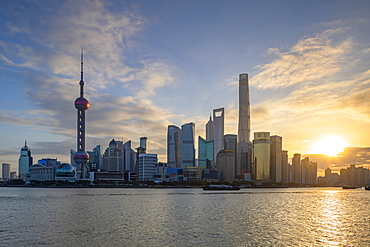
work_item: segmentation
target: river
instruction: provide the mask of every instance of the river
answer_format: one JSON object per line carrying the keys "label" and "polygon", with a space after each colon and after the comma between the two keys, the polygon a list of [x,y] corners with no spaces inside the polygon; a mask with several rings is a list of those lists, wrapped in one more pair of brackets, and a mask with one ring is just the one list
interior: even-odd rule
{"label": "river", "polygon": [[238,191],[204,191],[200,189],[138,189],[104,188],[50,188],[0,187],[0,246],[370,246],[370,192],[363,189],[345,190],[338,188],[298,188],[242,189]]}

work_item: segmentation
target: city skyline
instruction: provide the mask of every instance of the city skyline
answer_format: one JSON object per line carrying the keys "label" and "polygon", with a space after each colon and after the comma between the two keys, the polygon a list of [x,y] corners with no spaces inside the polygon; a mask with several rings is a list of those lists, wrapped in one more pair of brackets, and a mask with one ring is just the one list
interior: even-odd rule
{"label": "city skyline", "polygon": [[1,103],[0,128],[2,139],[0,143],[1,161],[12,164],[12,170],[16,170],[20,148],[26,139],[34,157],[56,158],[69,163],[69,150],[76,146],[76,114],[73,102],[78,91],[80,48],[84,46],[87,98],[91,104],[87,117],[86,150],[92,150],[96,143],[105,148],[112,138],[118,138],[124,142],[132,139],[133,147],[139,146],[139,137],[147,135],[152,153],[157,153],[159,161],[166,161],[166,140],[167,126],[195,122],[195,141],[199,135],[205,138],[205,127],[212,109],[225,107],[225,134],[237,134],[238,122],[238,74],[249,73],[251,109],[251,133],[265,131],[283,137],[283,149],[289,151],[289,158],[295,153],[308,154],[315,142],[328,135],[338,136],[352,147],[369,147],[370,135],[367,131],[370,120],[370,74],[367,65],[369,61],[368,25],[370,4],[366,1],[301,1],[265,1],[261,3],[250,1],[177,2],[160,1],[156,4],[149,1],[125,1],[125,6],[117,1],[61,2],[42,1],[35,3],[3,2],[1,10],[0,59]]}

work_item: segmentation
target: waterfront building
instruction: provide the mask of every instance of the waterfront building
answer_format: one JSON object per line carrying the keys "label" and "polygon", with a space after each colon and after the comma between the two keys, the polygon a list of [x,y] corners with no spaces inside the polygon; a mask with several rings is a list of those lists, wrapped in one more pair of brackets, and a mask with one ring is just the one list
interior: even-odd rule
{"label": "waterfront building", "polygon": [[201,167],[196,167],[190,166],[192,167],[184,167],[183,170],[183,174],[186,180],[189,181],[201,181],[203,179],[202,175],[205,168]]}
{"label": "waterfront building", "polygon": [[10,178],[10,164],[8,163],[2,163],[2,181],[8,181]]}
{"label": "waterfront building", "polygon": [[310,161],[310,184],[317,184],[317,169],[318,163],[316,162]]}
{"label": "waterfront building", "polygon": [[101,145],[97,145],[93,150],[94,151],[88,151],[89,156],[90,158],[88,163],[88,167],[91,173],[92,172],[98,171],[101,169],[102,165],[102,156]]}
{"label": "waterfront building", "polygon": [[214,137],[213,139],[214,143],[214,161],[218,162],[216,160],[217,153],[224,148],[224,108],[213,109],[213,117]]}
{"label": "waterfront building", "polygon": [[195,124],[193,123],[188,123],[181,126],[181,166],[182,168],[191,166],[195,166],[195,150],[194,146]]}
{"label": "waterfront building", "polygon": [[54,181],[55,179],[55,167],[57,166],[46,166],[43,164],[38,164],[40,163],[36,164],[35,164],[30,167],[29,166],[29,171],[27,175],[27,182],[40,181]]}
{"label": "waterfront building", "polygon": [[253,147],[253,161],[254,171],[253,175],[255,180],[265,181],[269,181],[270,179],[270,133],[268,132],[255,132],[254,134]]}
{"label": "waterfront building", "polygon": [[141,181],[148,181],[153,180],[156,174],[156,164],[158,163],[157,154],[151,154],[143,153],[139,155],[138,166],[138,180]]}
{"label": "waterfront building", "polygon": [[156,170],[153,180],[154,178],[154,181],[158,181],[162,182],[166,180],[167,164],[162,162],[158,162],[155,166],[155,170]]}
{"label": "waterfront building", "polygon": [[224,149],[228,150],[232,150],[234,154],[235,158],[235,163],[234,161],[235,167],[235,173],[234,178],[236,178],[238,177],[237,172],[237,135],[233,134],[228,134],[224,136]]}
{"label": "waterfront building", "polygon": [[20,155],[18,162],[18,171],[19,179],[25,180],[27,175],[28,169],[33,163],[33,159],[31,155],[31,150],[27,145],[27,141],[25,141],[25,145],[21,148]]}
{"label": "waterfront building", "polygon": [[167,164],[169,168],[180,168],[181,166],[181,129],[178,127],[174,125],[170,125],[168,126],[167,137]]}
{"label": "waterfront building", "polygon": [[239,75],[239,111],[238,134],[237,161],[237,170],[236,172],[239,178],[246,180],[250,180],[252,172],[252,145],[250,141],[250,106],[249,89],[248,74],[244,73]]}
{"label": "waterfront building", "polygon": [[270,149],[270,178],[272,182],[282,183],[282,179],[282,137],[280,136],[274,135],[270,137],[271,144]]}
{"label": "waterfront building", "polygon": [[17,172],[10,172],[10,180],[13,180],[17,178]]}
{"label": "waterfront building", "polygon": [[299,184],[303,183],[302,182],[301,162],[301,154],[295,153],[292,159],[292,182]]}
{"label": "waterfront building", "polygon": [[167,167],[166,172],[166,181],[170,182],[173,181],[184,181],[183,168],[175,168]]}
{"label": "waterfront building", "polygon": [[75,100],[75,107],[77,110],[77,151],[74,155],[74,160],[78,166],[78,179],[87,179],[89,175],[89,171],[87,165],[89,158],[89,154],[85,150],[85,112],[90,106],[88,101],[84,97],[84,87],[85,83],[83,79],[83,53],[81,50],[81,78],[79,83],[80,87],[80,97]]}
{"label": "waterfront building", "polygon": [[301,160],[301,173],[302,171],[301,178],[301,183],[304,184],[310,184],[310,174],[311,176],[310,162],[309,157],[305,157],[305,158]]}
{"label": "waterfront building", "polygon": [[204,181],[211,182],[216,182],[221,180],[221,171],[217,169],[203,169],[203,172],[202,177]]}
{"label": "waterfront building", "polygon": [[204,140],[200,135],[198,138],[198,167],[203,167],[208,169],[213,168],[214,164],[214,155],[213,150],[214,152],[213,146],[214,142],[212,141],[208,141]]}
{"label": "waterfront building", "polygon": [[221,181],[226,181],[230,183],[234,181],[235,179],[235,155],[233,151],[231,150],[223,149],[219,151],[217,155],[216,168],[221,171]]}
{"label": "waterfront building", "polygon": [[370,183],[370,170],[362,167],[357,167],[353,164],[351,165],[345,169],[341,169],[340,172],[340,181],[344,187],[344,185],[351,186],[357,186],[361,187],[366,186]]}
{"label": "waterfront building", "polygon": [[210,117],[210,118],[206,125],[206,141],[213,141],[214,139],[214,123],[211,116]]}
{"label": "waterfront building", "polygon": [[121,141],[117,141],[112,139],[108,147],[105,151],[102,158],[103,162],[103,168],[102,170],[110,172],[120,172],[131,171],[136,173],[136,154],[131,148],[131,140],[124,143]]}
{"label": "waterfront building", "polygon": [[282,160],[282,182],[284,183],[288,183],[290,182],[289,175],[290,174],[289,170],[290,166],[288,162],[288,151],[284,150],[282,150],[282,156],[281,154]]}

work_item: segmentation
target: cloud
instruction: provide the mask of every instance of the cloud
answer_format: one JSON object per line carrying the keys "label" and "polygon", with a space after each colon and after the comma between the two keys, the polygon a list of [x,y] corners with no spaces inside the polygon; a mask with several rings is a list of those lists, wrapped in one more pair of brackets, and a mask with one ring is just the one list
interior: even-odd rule
{"label": "cloud", "polygon": [[340,71],[342,67],[342,62],[346,55],[350,52],[353,45],[352,42],[345,40],[336,45],[333,39],[334,35],[343,31],[344,30],[340,28],[326,30],[323,33],[317,34],[313,37],[305,37],[299,40],[297,44],[291,48],[286,52],[281,52],[275,48],[270,48],[268,51],[269,54],[273,53],[277,58],[270,63],[255,67],[261,71],[250,79],[251,85],[261,89],[287,87],[289,87],[299,83],[316,81],[332,75]]}

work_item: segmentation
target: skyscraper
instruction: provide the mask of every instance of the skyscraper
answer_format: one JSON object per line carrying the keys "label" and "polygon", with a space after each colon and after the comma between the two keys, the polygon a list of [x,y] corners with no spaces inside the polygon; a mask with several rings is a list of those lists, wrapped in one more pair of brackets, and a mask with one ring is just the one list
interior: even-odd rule
{"label": "skyscraper", "polygon": [[211,116],[210,117],[210,118],[206,125],[206,141],[213,141],[214,139],[214,123]]}
{"label": "skyscraper", "polygon": [[148,181],[152,179],[153,179],[156,174],[156,165],[158,161],[157,156],[157,154],[151,154],[143,153],[139,155],[138,164],[138,180],[141,181]]}
{"label": "skyscraper", "polygon": [[195,166],[195,151],[194,147],[195,125],[194,123],[188,123],[181,126],[181,167]]}
{"label": "skyscraper", "polygon": [[234,155],[235,160],[234,164],[235,164],[234,172],[235,170],[234,178],[236,178],[238,177],[236,172],[237,166],[237,135],[232,134],[228,134],[224,136],[224,149],[228,150],[232,150]]}
{"label": "skyscraper", "polygon": [[167,137],[167,166],[170,168],[181,168],[181,129],[178,127],[174,125],[170,125],[168,126]]}
{"label": "skyscraper", "polygon": [[31,155],[31,150],[27,145],[27,141],[25,141],[25,146],[22,147],[20,153],[20,155],[18,163],[18,171],[19,179],[23,179],[24,180],[26,179],[26,175],[28,171],[28,169],[33,163],[33,159]]}
{"label": "skyscraper", "polygon": [[296,183],[301,184],[302,182],[301,164],[301,154],[295,153],[292,159],[292,171],[293,169],[292,175],[293,179],[292,179],[294,183]]}
{"label": "skyscraper", "polygon": [[250,140],[250,104],[249,93],[248,74],[244,73],[239,75],[239,113],[238,136],[237,164],[237,172],[238,177],[246,179],[250,179],[252,171],[252,148]]}
{"label": "skyscraper", "polygon": [[253,158],[254,178],[256,180],[261,180],[266,181],[270,180],[270,133],[268,132],[255,132],[254,134],[253,147],[253,154],[254,160]]}
{"label": "skyscraper", "polygon": [[208,141],[204,140],[200,135],[198,138],[198,167],[203,167],[209,169],[213,168],[214,164],[213,141]]}
{"label": "skyscraper", "polygon": [[271,143],[270,152],[270,171],[271,181],[280,183],[281,181],[282,183],[282,138],[281,136],[273,135],[275,136],[270,136]]}
{"label": "skyscraper", "polygon": [[10,178],[10,164],[6,163],[2,163],[2,181],[8,181]]}
{"label": "skyscraper", "polygon": [[84,97],[84,90],[83,69],[83,54],[81,50],[81,79],[79,83],[80,87],[80,97],[75,100],[75,107],[77,110],[77,151],[74,155],[74,159],[78,166],[78,172],[80,172],[80,177],[77,179],[84,179],[88,178],[88,169],[87,164],[89,160],[89,156],[85,149],[85,112],[90,106],[88,101]]}
{"label": "skyscraper", "polygon": [[290,166],[288,162],[288,151],[284,150],[282,150],[282,182],[284,183],[286,183],[290,182],[290,175],[289,168]]}
{"label": "skyscraper", "polygon": [[216,160],[216,156],[218,152],[224,148],[224,108],[213,109],[214,137],[213,139],[214,143],[214,160]]}
{"label": "skyscraper", "polygon": [[233,151],[231,150],[223,149],[218,152],[217,157],[216,168],[221,171],[221,180],[224,181],[233,182],[235,179],[235,155]]}

